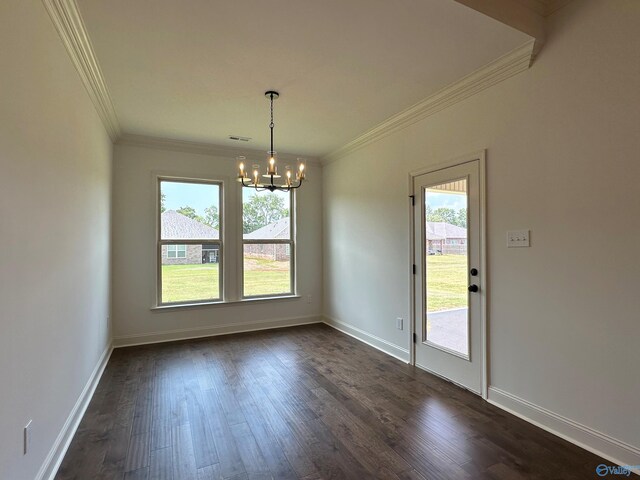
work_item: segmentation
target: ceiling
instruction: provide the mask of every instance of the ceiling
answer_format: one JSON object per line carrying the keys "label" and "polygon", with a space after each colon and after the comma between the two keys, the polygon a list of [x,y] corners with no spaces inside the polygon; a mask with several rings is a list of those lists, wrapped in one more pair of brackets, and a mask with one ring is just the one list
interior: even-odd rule
{"label": "ceiling", "polygon": [[[275,103],[275,146],[278,151],[318,157],[333,151],[384,120],[528,41],[528,36],[452,0],[325,0],[321,2],[306,0],[241,0],[233,1],[191,0],[76,0],[113,101],[118,120],[124,133],[267,150],[268,142],[269,105],[262,92],[274,88],[282,93]],[[229,134],[253,138],[248,144],[228,140]]]}

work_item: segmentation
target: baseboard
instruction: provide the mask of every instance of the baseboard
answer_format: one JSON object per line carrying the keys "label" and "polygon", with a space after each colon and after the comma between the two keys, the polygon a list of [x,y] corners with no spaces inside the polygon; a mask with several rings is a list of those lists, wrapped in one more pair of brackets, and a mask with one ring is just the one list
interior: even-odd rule
{"label": "baseboard", "polygon": [[409,363],[410,358],[410,354],[409,350],[398,346],[379,337],[358,328],[325,315],[323,317],[323,323],[350,336],[379,350],[405,363]]}
{"label": "baseboard", "polygon": [[240,324],[236,323],[185,329],[181,329],[158,332],[153,332],[142,334],[137,334],[114,337],[113,342],[114,348],[126,347],[140,345],[176,341],[239,333],[304,325],[317,323],[321,323],[321,318],[317,315],[305,316],[271,320],[261,320]]}
{"label": "baseboard", "polygon": [[640,449],[575,421],[541,407],[498,388],[489,386],[488,402],[518,417],[601,457],[617,465],[634,466],[633,473],[640,473]]}
{"label": "baseboard", "polygon": [[36,480],[53,480],[81,421],[90,402],[101,377],[107,364],[113,349],[109,344],[102,354],[79,397],[70,413],[52,447],[36,476]]}

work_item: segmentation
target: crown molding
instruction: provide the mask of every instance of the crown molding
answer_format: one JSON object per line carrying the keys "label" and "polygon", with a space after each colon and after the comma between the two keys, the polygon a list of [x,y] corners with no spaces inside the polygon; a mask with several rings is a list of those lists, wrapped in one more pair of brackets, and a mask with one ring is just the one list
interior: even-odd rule
{"label": "crown molding", "polygon": [[[116,144],[165,150],[199,154],[222,157],[233,159],[241,155],[246,156],[249,161],[266,159],[266,151],[260,150],[226,146],[202,142],[180,140],[142,135],[126,134],[121,135]],[[317,158],[308,156],[284,153],[278,153],[278,159],[285,161],[295,162],[299,158],[303,158],[308,165],[322,166]]]}
{"label": "crown molding", "polygon": [[121,130],[110,95],[105,82],[84,23],[75,0],[42,0],[45,7],[89,95],[111,139],[115,142],[121,134]]}
{"label": "crown molding", "polygon": [[533,39],[518,48],[477,70],[412,106],[391,117],[340,148],[322,157],[323,164],[328,164],[338,160],[360,149],[393,133],[403,129],[421,120],[437,113],[487,88],[528,69],[532,63],[535,39]]}

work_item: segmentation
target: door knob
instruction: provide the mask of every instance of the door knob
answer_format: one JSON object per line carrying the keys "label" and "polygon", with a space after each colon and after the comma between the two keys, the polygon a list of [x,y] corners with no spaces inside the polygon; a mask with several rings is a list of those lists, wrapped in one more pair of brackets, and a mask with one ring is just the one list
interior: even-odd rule
{"label": "door knob", "polygon": [[477,285],[473,284],[468,287],[469,292],[476,293],[479,291],[479,287]]}

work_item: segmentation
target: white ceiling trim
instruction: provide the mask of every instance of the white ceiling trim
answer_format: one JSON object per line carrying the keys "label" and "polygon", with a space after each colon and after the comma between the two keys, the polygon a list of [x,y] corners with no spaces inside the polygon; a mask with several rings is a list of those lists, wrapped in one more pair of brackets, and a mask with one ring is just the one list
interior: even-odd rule
{"label": "white ceiling trim", "polygon": [[465,99],[491,86],[528,69],[533,60],[535,38],[520,47],[477,70],[412,106],[391,117],[340,148],[322,157],[323,164],[327,164],[340,159],[363,147],[417,122]]}
{"label": "white ceiling trim", "polygon": [[[226,146],[208,143],[170,139],[150,136],[129,134],[124,133],[119,139],[117,144],[150,148],[156,149],[200,154],[220,157],[224,157],[235,160],[239,156],[243,156],[247,157],[247,162],[262,162],[267,160],[267,151]],[[303,158],[307,164],[321,166],[318,158],[301,155],[282,153],[278,153],[278,160],[286,162],[296,162],[298,158]]]}
{"label": "white ceiling trim", "polygon": [[83,21],[75,0],[42,0],[45,7],[94,105],[109,135],[114,143],[121,136],[121,130],[113,104]]}

